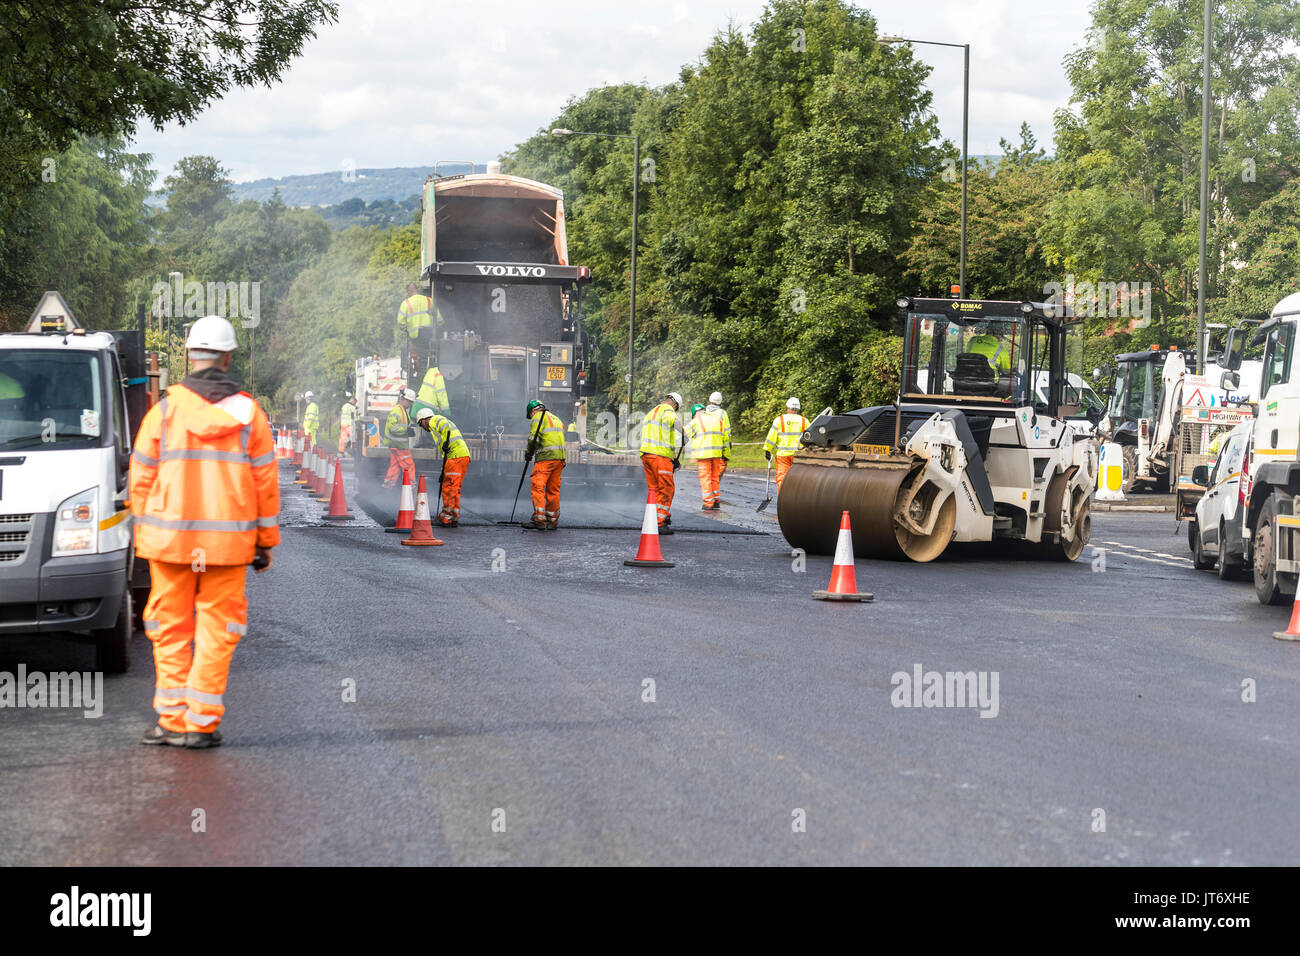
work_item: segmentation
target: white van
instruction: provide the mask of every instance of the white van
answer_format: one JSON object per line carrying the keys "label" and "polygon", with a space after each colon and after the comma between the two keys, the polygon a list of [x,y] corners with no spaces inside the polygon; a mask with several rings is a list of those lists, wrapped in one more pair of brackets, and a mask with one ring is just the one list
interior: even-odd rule
{"label": "white van", "polygon": [[76,332],[0,334],[0,637],[19,634],[72,634],[90,638],[96,645],[96,668],[108,672],[124,672],[134,619],[132,603],[133,542],[128,497],[128,476],[131,441],[121,363],[112,334]]}

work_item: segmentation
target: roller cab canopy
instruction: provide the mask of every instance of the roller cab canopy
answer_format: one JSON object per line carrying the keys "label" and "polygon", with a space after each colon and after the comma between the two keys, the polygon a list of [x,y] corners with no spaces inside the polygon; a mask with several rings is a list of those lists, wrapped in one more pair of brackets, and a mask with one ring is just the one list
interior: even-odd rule
{"label": "roller cab canopy", "polygon": [[[903,315],[904,347],[900,402],[951,406],[977,406],[1010,416],[1016,408],[1041,405],[1048,410],[1078,404],[1066,377],[1067,369],[1082,365],[1082,320],[1067,306],[1055,303],[904,297],[896,302]],[[1045,381],[1046,403],[1039,392]]]}

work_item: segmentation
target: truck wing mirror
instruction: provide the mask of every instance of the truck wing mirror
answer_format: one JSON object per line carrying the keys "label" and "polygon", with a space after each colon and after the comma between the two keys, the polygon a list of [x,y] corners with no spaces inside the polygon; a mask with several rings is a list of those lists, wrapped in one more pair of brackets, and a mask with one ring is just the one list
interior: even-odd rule
{"label": "truck wing mirror", "polygon": [[1102,371],[1100,367],[1095,367],[1092,373],[1092,380],[1095,382],[1100,382],[1102,375]]}
{"label": "truck wing mirror", "polygon": [[1095,427],[1098,425],[1102,417],[1102,411],[1094,406],[1090,406],[1086,413],[1087,420]]}
{"label": "truck wing mirror", "polygon": [[1237,328],[1229,330],[1224,350],[1222,363],[1227,369],[1235,371],[1240,369],[1242,362],[1244,350],[1246,343],[1245,329]]}
{"label": "truck wing mirror", "polygon": [[1200,465],[1193,468],[1191,479],[1194,484],[1202,486],[1208,485],[1209,469],[1207,465]]}
{"label": "truck wing mirror", "polygon": [[1240,376],[1238,372],[1230,370],[1224,372],[1221,377],[1221,386],[1225,391],[1234,390],[1239,387],[1240,381]]}

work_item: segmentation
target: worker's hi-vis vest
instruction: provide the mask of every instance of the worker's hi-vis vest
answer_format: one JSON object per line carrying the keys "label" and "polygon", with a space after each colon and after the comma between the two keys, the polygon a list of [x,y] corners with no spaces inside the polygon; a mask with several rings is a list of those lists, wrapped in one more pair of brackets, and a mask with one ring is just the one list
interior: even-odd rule
{"label": "worker's hi-vis vest", "polygon": [[134,518],[136,554],[145,559],[190,565],[237,566],[252,562],[257,547],[271,548],[281,543],[278,526],[279,495],[278,474],[269,422],[251,397],[241,391],[213,404],[179,383],[169,388],[162,400],[143,417],[130,465],[130,500]]}
{"label": "worker's hi-vis vest", "polygon": [[789,457],[797,453],[800,447],[799,440],[803,432],[807,430],[809,423],[803,416],[787,413],[779,416],[774,420],[764,442],[764,451],[780,457]]}
{"label": "worker's hi-vis vest", "polygon": [[[535,456],[536,461],[565,460],[566,456],[564,427],[560,419],[551,412],[547,411],[542,413],[541,427],[539,432],[536,416],[530,420],[530,438],[526,451]],[[536,440],[531,436],[537,434]]]}
{"label": "worker's hi-vis vest", "polygon": [[691,451],[694,458],[699,459],[723,458],[726,450],[725,436],[721,412],[700,411],[690,425],[688,433],[691,440]]}
{"label": "worker's hi-vis vest", "polygon": [[384,432],[385,444],[392,448],[408,450],[410,446],[411,429],[409,413],[399,404],[395,404],[388,414]]}
{"label": "worker's hi-vis vest", "polygon": [[995,369],[1001,372],[1009,371],[1011,364],[1011,346],[1000,341],[996,336],[989,334],[982,334],[972,338],[968,344],[967,351],[973,353],[983,355]]}
{"label": "worker's hi-vis vest", "polygon": [[318,430],[320,423],[318,406],[315,402],[311,402],[305,409],[303,419],[303,429],[314,434]]}
{"label": "worker's hi-vis vest", "polygon": [[410,339],[417,338],[420,329],[431,325],[433,321],[433,304],[430,297],[420,294],[407,297],[399,308],[398,323],[399,327],[407,329]]}
{"label": "worker's hi-vis vest", "polygon": [[450,411],[450,406],[444,376],[435,365],[426,371],[418,394],[418,400],[436,411]]}
{"label": "worker's hi-vis vest", "polygon": [[446,459],[451,459],[470,456],[470,451],[460,431],[452,421],[441,415],[434,415],[429,421],[429,433],[433,440],[434,444],[442,453]]}
{"label": "worker's hi-vis vest", "polygon": [[355,422],[357,412],[357,408],[350,402],[343,404],[340,414],[340,423],[342,428],[349,428],[353,426]]}
{"label": "worker's hi-vis vest", "polygon": [[675,412],[671,405],[665,402],[655,408],[645,416],[642,424],[640,453],[673,458],[678,454],[678,445],[675,433]]}

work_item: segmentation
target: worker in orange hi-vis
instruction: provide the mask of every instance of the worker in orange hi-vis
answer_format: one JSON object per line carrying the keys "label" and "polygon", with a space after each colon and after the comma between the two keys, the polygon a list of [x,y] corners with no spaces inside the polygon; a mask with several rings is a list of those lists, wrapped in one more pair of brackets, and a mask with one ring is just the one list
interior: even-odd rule
{"label": "worker in orange hi-vis", "polygon": [[791,397],[786,404],[786,412],[776,417],[771,425],[764,444],[764,453],[770,465],[775,458],[775,477],[778,493],[784,478],[792,465],[799,448],[800,437],[809,427],[808,420],[800,414],[801,404],[797,397]]}
{"label": "worker in orange hi-vis", "polygon": [[525,448],[525,460],[534,460],[531,487],[531,497],[534,509],[532,518],[521,526],[527,530],[555,531],[558,527],[562,474],[567,458],[564,427],[562,421],[537,400],[530,400],[526,406],[526,417],[529,422],[531,436]]}
{"label": "worker in orange hi-vis", "polygon": [[250,562],[259,573],[272,565],[272,548],[280,543],[278,474],[270,428],[264,412],[228,373],[236,344],[234,327],[225,318],[211,314],[195,321],[186,340],[193,371],[164,395],[142,420],[130,466],[130,497],[137,555],[149,560],[153,586],[143,614],[145,632],[153,644],[156,675],[153,705],[159,720],[145,732],[142,742],[200,749],[218,745],[228,673],[233,653],[247,626],[246,567]]}
{"label": "worker in orange hi-vis", "polygon": [[385,425],[384,436],[385,443],[390,447],[390,463],[383,485],[386,489],[393,487],[399,477],[404,474],[408,476],[411,484],[415,484],[415,466],[410,451],[410,443],[414,427],[411,422],[410,411],[417,395],[412,389],[404,387],[399,392],[398,399],[388,414]]}
{"label": "worker in orange hi-vis", "polygon": [[440,488],[441,508],[436,520],[444,527],[458,527],[462,483],[470,463],[470,451],[460,431],[450,419],[436,413],[430,408],[422,408],[417,414],[417,424],[431,436],[434,445],[439,449],[444,461]]}
{"label": "worker in orange hi-vis", "polygon": [[640,451],[648,490],[655,493],[659,535],[671,534],[671,506],[675,491],[674,473],[680,465],[680,455],[685,442],[684,432],[680,446],[677,439],[678,425],[675,416],[683,401],[679,393],[669,392],[664,400],[647,414],[642,422]]}

